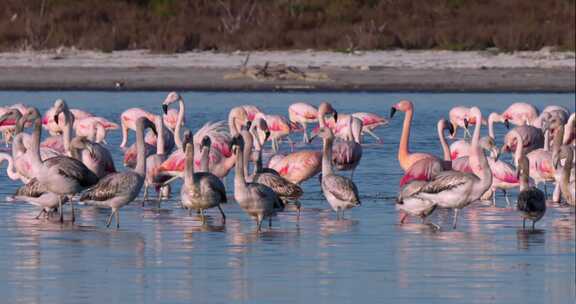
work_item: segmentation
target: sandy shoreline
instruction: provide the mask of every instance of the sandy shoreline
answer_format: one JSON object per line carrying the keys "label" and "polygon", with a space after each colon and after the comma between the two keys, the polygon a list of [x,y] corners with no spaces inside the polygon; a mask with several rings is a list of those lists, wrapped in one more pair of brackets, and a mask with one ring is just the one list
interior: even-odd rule
{"label": "sandy shoreline", "polygon": [[575,55],[570,52],[552,52],[546,49],[536,52],[520,52],[509,54],[486,52],[415,51],[382,51],[348,54],[329,52],[295,51],[283,52],[251,52],[248,67],[263,65],[267,62],[271,65],[283,64],[298,67],[302,72],[322,73],[328,76],[329,80],[323,81],[285,80],[224,79],[225,75],[237,72],[248,53],[239,52],[227,53],[198,52],[178,54],[152,54],[146,51],[128,51],[103,53],[65,49],[45,52],[0,53],[0,90],[112,90],[120,88],[130,90],[253,90],[272,91],[276,90],[385,91],[467,91],[490,92],[514,91],[575,92]]}

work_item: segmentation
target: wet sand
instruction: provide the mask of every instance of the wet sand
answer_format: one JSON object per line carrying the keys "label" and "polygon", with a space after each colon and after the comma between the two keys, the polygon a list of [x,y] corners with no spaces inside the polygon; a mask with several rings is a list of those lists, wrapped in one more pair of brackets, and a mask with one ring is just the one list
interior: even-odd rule
{"label": "wet sand", "polygon": [[238,72],[241,63],[248,53],[217,53],[151,54],[145,51],[126,51],[107,54],[64,50],[66,51],[42,52],[0,53],[0,90],[165,90],[272,91],[291,90],[314,91],[435,91],[460,92],[576,92],[574,53],[558,53],[546,51],[494,55],[486,52],[406,51],[371,52],[354,55],[324,52],[265,52],[251,53],[248,67],[268,63],[292,65],[304,72],[327,74],[329,81],[277,80],[225,79],[225,75]]}

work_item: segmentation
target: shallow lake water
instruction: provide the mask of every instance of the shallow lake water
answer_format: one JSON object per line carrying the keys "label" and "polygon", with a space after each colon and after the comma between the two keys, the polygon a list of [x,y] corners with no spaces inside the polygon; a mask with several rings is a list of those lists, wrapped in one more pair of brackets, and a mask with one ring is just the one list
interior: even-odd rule
{"label": "shallow lake water", "polygon": [[[233,201],[232,173],[225,179],[230,202],[223,207],[228,219],[222,226],[218,210],[209,210],[207,225],[178,206],[179,183],[172,189],[173,197],[157,211],[152,203],[143,208],[137,202],[121,209],[121,229],[105,229],[108,211],[81,206],[76,223],[33,219],[39,210],[24,203],[3,201],[20,185],[6,178],[5,162],[0,173],[0,292],[3,303],[124,303],[128,302],[205,303],[363,303],[374,302],[415,303],[572,303],[575,297],[575,214],[572,208],[551,205],[534,231],[524,230],[517,210],[507,207],[501,194],[497,198],[497,208],[478,202],[463,210],[456,230],[451,229],[452,212],[438,211],[430,219],[443,227],[438,231],[413,219],[401,226],[394,202],[402,172],[396,156],[404,113],[397,113],[388,127],[377,129],[383,145],[366,136],[363,158],[355,174],[363,206],[346,212],[346,219],[338,221],[322,195],[317,177],[304,183],[303,212],[299,220],[293,211],[284,212],[274,219],[273,228],[254,233],[255,224]],[[410,150],[441,154],[435,123],[455,105],[479,105],[485,116],[493,111],[501,111],[514,101],[528,101],[541,109],[548,104],[564,105],[574,112],[575,94],[442,94],[410,93],[245,93],[183,92],[187,107],[187,126],[196,131],[204,122],[225,119],[231,106],[247,103],[258,105],[266,112],[287,115],[287,105],[300,100],[316,104],[327,99],[341,113],[364,111],[388,116],[391,105],[401,99],[410,99],[416,104]],[[118,122],[120,113],[129,107],[140,107],[159,114],[166,92],[66,92],[0,92],[0,105],[22,102],[46,110],[56,98],[65,98],[71,108],[79,108]],[[117,165],[121,170],[120,131],[113,131],[107,139]],[[506,129],[500,124],[496,128],[499,145]],[[304,148],[320,149],[320,142]],[[298,141],[302,138],[299,132],[291,137]],[[512,191],[511,198],[515,202],[517,191]]]}

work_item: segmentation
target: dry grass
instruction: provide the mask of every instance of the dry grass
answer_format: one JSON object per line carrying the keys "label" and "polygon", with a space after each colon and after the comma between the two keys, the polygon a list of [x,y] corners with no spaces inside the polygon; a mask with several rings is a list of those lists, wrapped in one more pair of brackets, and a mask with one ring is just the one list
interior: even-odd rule
{"label": "dry grass", "polygon": [[346,51],[357,49],[387,49],[391,48],[468,50],[495,47],[505,51],[539,49],[545,46],[554,46],[564,49],[575,50],[575,0],[542,0],[536,1],[514,0],[250,0],[2,0],[0,4],[0,50],[43,49],[70,45],[82,49],[99,49],[105,51],[145,48],[161,52],[179,52],[197,49],[226,51],[235,50],[292,49],[326,49]]}

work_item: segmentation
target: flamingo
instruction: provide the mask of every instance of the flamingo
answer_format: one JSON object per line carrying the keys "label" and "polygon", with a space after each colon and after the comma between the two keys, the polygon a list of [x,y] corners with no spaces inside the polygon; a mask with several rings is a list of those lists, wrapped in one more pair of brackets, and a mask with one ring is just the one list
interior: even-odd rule
{"label": "flamingo", "polygon": [[[445,163],[437,157],[431,154],[425,153],[410,153],[409,148],[409,142],[411,123],[413,115],[413,103],[407,100],[403,100],[392,106],[390,114],[391,119],[397,111],[405,112],[405,116],[403,126],[398,152],[398,158],[401,168],[406,172],[400,182],[401,187],[411,180],[430,180],[433,174],[437,172],[439,168],[444,168]],[[412,166],[418,162],[418,166]]]}
{"label": "flamingo", "polygon": [[222,216],[222,220],[225,221],[226,217],[219,204],[227,202],[225,187],[220,179],[214,175],[208,172],[194,172],[194,143],[188,142],[185,147],[186,159],[184,182],[181,190],[182,206],[190,210],[195,209],[199,211],[203,222],[205,223],[204,210],[216,207],[218,208]]}
{"label": "flamingo", "polygon": [[[130,129],[135,130],[136,126],[135,124],[138,118],[142,117],[146,117],[150,121],[155,121],[156,115],[148,112],[140,108],[131,108],[126,110],[121,114],[121,118],[122,140],[120,147],[122,148],[126,147],[128,138],[128,130]],[[172,125],[174,128],[177,126],[177,122],[175,126],[174,123],[179,121],[177,118],[178,115],[176,111],[168,111],[163,117],[165,125],[171,129]]]}
{"label": "flamingo", "polygon": [[287,137],[292,147],[293,145],[289,137],[289,135],[292,131],[297,129],[294,123],[292,123],[284,117],[280,115],[273,115],[265,114],[260,112],[255,115],[255,119],[261,119],[265,120],[268,126],[270,133],[269,141],[272,141],[272,147],[274,152],[277,152],[279,148],[279,141]]}
{"label": "flamingo", "polygon": [[[56,119],[55,112],[56,110],[54,106],[45,112],[42,120],[43,126],[48,131],[51,136],[55,136],[61,134],[64,126],[64,119],[63,114],[59,115],[57,122]],[[94,117],[91,113],[78,109],[69,109],[73,116],[75,121],[83,119],[89,117]]]}
{"label": "flamingo", "polygon": [[[144,184],[144,194],[142,202],[143,206],[148,197],[148,189],[150,186],[155,187],[158,195],[158,207],[160,206],[163,194],[161,188],[170,186],[164,183],[169,180],[170,177],[160,173],[159,168],[166,159],[167,155],[165,151],[164,136],[164,132],[158,132],[157,140],[156,153],[146,157],[146,174]],[[154,122],[156,130],[164,130],[163,118],[157,115]],[[169,193],[169,190],[164,190]]]}
{"label": "flamingo", "polygon": [[138,152],[137,163],[134,170],[130,169],[124,172],[112,173],[99,180],[98,183],[83,193],[79,200],[91,205],[110,208],[112,211],[106,222],[106,226],[109,227],[113,216],[115,215],[116,223],[116,228],[120,228],[119,217],[119,209],[135,199],[143,186],[146,172],[146,165],[144,139],[144,129],[148,127],[155,131],[155,126],[151,121],[144,117],[140,117],[136,121],[135,125],[136,129],[136,143]]}
{"label": "flamingo", "polygon": [[67,197],[60,198],[60,196],[54,193],[50,192],[35,178],[33,178],[26,184],[18,188],[12,197],[13,200],[24,201],[41,208],[40,213],[34,218],[38,219],[43,214],[49,215],[60,206],[68,201]]}
{"label": "flamingo", "polygon": [[317,122],[318,114],[318,109],[310,104],[303,102],[297,102],[292,104],[288,107],[289,119],[291,122],[301,124],[303,131],[303,143],[310,143],[308,135],[307,126],[308,124]]}
{"label": "flamingo", "polygon": [[324,195],[332,208],[336,213],[339,220],[340,216],[340,212],[344,218],[344,211],[351,208],[361,205],[357,187],[351,179],[335,174],[332,167],[332,145],[334,138],[332,131],[329,128],[322,126],[319,131],[319,136],[323,139],[322,170],[321,186]]}
{"label": "flamingo", "polygon": [[[404,199],[416,200],[409,205],[415,205],[422,204],[429,205],[433,203],[441,207],[454,209],[454,215],[453,228],[456,228],[459,210],[467,206],[471,203],[477,200],[488,190],[492,183],[492,176],[487,159],[480,145],[480,134],[481,124],[476,124],[472,138],[470,157],[470,165],[473,173],[465,173],[453,171],[447,171],[439,174],[431,181],[424,184],[410,196]],[[477,107],[470,108],[470,115],[476,117],[476,121],[482,121],[482,115],[480,111]]]}
{"label": "flamingo", "polygon": [[281,176],[289,181],[298,185],[321,172],[321,164],[322,154],[317,151],[303,150],[288,154],[283,157],[279,156],[270,160],[267,167],[275,170]]}
{"label": "flamingo", "polygon": [[530,166],[529,161],[525,154],[522,154],[519,160],[517,169],[520,182],[520,190],[517,201],[517,208],[523,219],[523,228],[525,228],[526,219],[532,220],[532,231],[535,227],[535,223],[543,217],[546,211],[546,201],[545,194],[539,189],[535,187],[529,187],[529,174]]}
{"label": "flamingo", "polygon": [[379,143],[383,142],[381,138],[376,135],[373,131],[377,128],[383,126],[387,126],[389,123],[387,119],[379,115],[374,113],[364,112],[356,112],[351,114],[352,116],[361,120],[362,122],[362,134],[366,133],[376,139]]}
{"label": "flamingo", "polygon": [[532,125],[533,120],[537,119],[539,114],[537,109],[533,105],[526,103],[518,102],[511,105],[503,112],[493,117],[497,120],[502,121],[506,123],[511,123],[517,126]]}
{"label": "flamingo", "polygon": [[457,106],[452,108],[449,112],[449,120],[454,130],[453,136],[451,133],[451,138],[454,138],[456,134],[458,127],[463,128],[464,132],[464,139],[467,136],[471,136],[468,129],[469,121],[469,114],[470,108],[462,106]]}
{"label": "flamingo", "polygon": [[[55,193],[60,196],[75,194],[88,187],[93,185],[98,181],[98,177],[81,162],[75,159],[64,156],[58,156],[50,158],[44,161],[40,159],[40,154],[41,120],[39,111],[35,108],[31,107],[23,117],[25,121],[29,119],[34,120],[34,130],[31,143],[31,162],[33,170],[33,177],[37,178],[39,183],[49,192]],[[63,222],[62,199],[59,199],[60,222]],[[73,202],[70,200],[72,215],[72,221],[76,220],[75,219]],[[65,124],[70,125],[69,117],[64,114]]]}
{"label": "flamingo", "polygon": [[272,226],[272,217],[276,212],[276,208],[279,208],[282,204],[280,200],[273,190],[268,187],[258,183],[247,183],[245,175],[244,158],[248,155],[243,155],[245,150],[244,140],[239,134],[233,138],[232,144],[233,148],[233,152],[236,156],[237,160],[235,167],[234,190],[234,199],[247,214],[256,220],[257,230],[260,233],[263,220],[269,218],[269,226]]}
{"label": "flamingo", "polygon": [[[279,198],[285,205],[290,202],[294,202],[300,215],[301,205],[298,201],[303,194],[302,188],[280,176],[277,172],[264,171],[262,167],[262,148],[258,133],[258,129],[268,133],[265,121],[260,119],[254,121],[250,130],[240,132],[245,142],[245,147],[248,147],[250,142],[254,141],[257,154],[255,164],[256,162],[254,173],[251,177],[252,182],[262,184],[273,190]],[[244,160],[244,168],[247,168],[247,157]],[[250,153],[249,149],[246,149],[245,154]]]}
{"label": "flamingo", "polygon": [[545,137],[543,130],[536,128],[532,126],[527,126],[525,125],[517,127],[510,131],[505,135],[504,142],[504,146],[507,148],[502,152],[513,152],[517,150],[517,134],[522,138],[523,147],[526,154],[534,150],[539,149],[544,147]]}
{"label": "flamingo", "polygon": [[109,174],[116,172],[115,166],[110,151],[100,144],[93,142],[86,137],[82,136],[77,136],[70,142],[71,156],[81,161],[99,178],[101,178]]}

